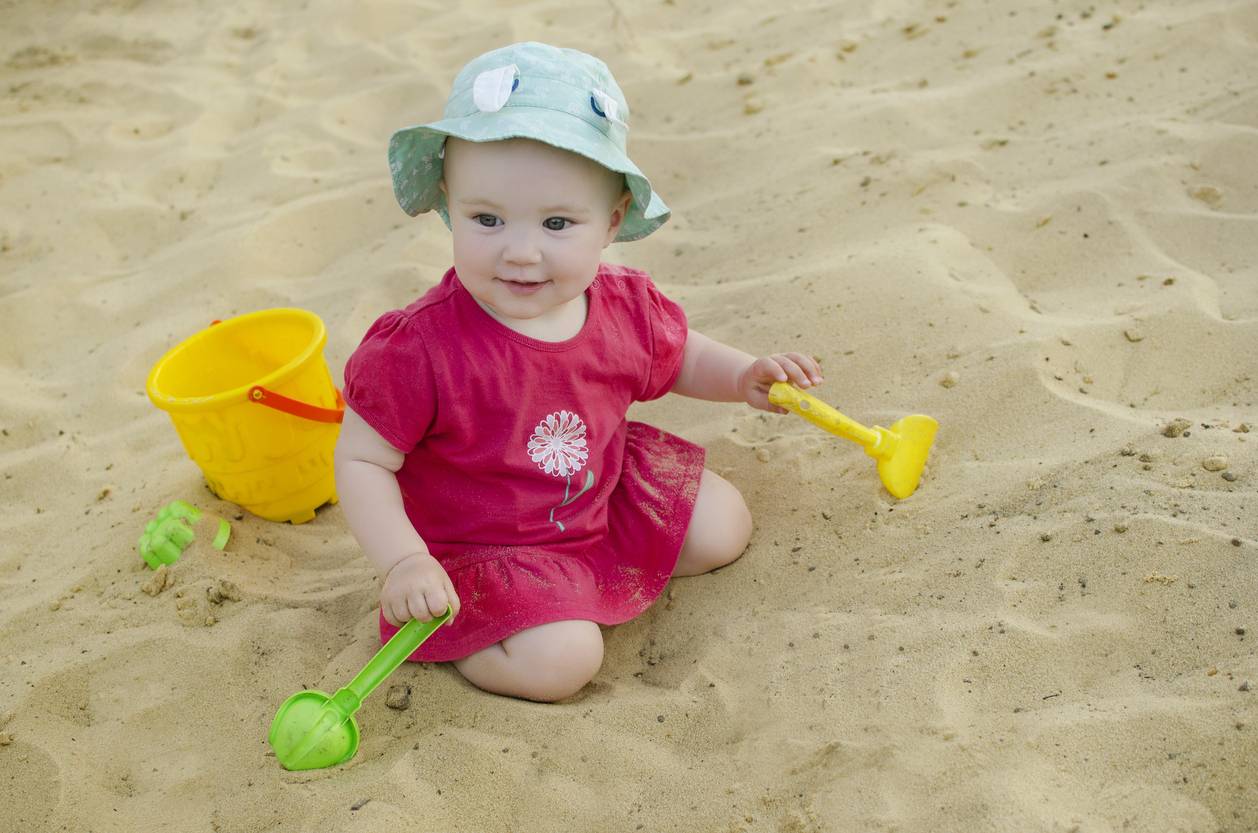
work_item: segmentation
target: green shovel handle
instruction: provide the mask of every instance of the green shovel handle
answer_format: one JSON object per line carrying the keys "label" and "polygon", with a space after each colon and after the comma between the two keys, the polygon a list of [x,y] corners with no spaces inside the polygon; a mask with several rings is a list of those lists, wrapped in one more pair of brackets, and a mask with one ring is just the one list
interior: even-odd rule
{"label": "green shovel handle", "polygon": [[451,618],[452,610],[448,607],[443,614],[429,621],[410,620],[382,647],[353,679],[335,695],[334,699],[349,708],[351,715],[370,694],[402,664],[407,658],[443,624]]}

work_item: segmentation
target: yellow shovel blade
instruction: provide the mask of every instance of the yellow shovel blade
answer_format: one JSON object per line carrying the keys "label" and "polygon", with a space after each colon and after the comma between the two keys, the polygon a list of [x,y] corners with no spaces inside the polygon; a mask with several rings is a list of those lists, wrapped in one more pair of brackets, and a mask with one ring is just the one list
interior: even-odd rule
{"label": "yellow shovel blade", "polygon": [[898,499],[904,499],[913,494],[919,484],[926,461],[938,428],[937,421],[926,415],[909,415],[895,422],[888,430],[900,438],[889,458],[876,460],[880,478],[888,492]]}
{"label": "yellow shovel blade", "polygon": [[937,421],[926,415],[911,415],[898,420],[888,429],[877,426],[871,429],[856,422],[822,401],[787,383],[773,383],[767,396],[771,403],[791,411],[833,434],[861,445],[869,456],[876,460],[880,478],[889,493],[899,499],[907,498],[916,490],[938,427]]}

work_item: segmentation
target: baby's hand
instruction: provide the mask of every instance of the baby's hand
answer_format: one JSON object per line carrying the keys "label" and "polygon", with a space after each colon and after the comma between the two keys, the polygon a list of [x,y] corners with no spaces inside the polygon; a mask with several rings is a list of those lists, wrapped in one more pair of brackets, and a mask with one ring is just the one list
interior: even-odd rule
{"label": "baby's hand", "polygon": [[739,379],[739,389],[747,403],[757,409],[784,414],[787,410],[769,403],[768,392],[773,383],[789,381],[804,389],[824,382],[819,363],[810,357],[793,352],[773,355],[757,359],[744,370]]}
{"label": "baby's hand", "polygon": [[447,573],[436,559],[428,553],[415,553],[404,558],[392,567],[386,575],[380,595],[381,610],[386,620],[395,626],[400,626],[412,619],[427,621],[440,615],[450,606],[453,620],[459,612],[460,602]]}

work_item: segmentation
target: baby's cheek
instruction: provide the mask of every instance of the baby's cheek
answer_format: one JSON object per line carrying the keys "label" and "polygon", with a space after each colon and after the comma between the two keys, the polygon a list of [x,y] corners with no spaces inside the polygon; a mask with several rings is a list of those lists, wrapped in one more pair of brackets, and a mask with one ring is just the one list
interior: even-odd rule
{"label": "baby's cheek", "polygon": [[489,247],[483,237],[473,230],[468,230],[461,233],[454,234],[453,249],[456,267],[462,266],[461,272],[480,270],[489,259]]}

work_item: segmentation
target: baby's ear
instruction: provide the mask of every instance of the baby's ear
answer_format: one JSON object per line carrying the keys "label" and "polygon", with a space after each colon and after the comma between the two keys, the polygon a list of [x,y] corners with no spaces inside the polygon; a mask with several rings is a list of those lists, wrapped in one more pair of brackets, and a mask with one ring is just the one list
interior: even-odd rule
{"label": "baby's ear", "polygon": [[613,207],[608,233],[604,244],[604,248],[611,244],[615,239],[624,221],[628,207],[632,199],[632,193],[626,189]]}

